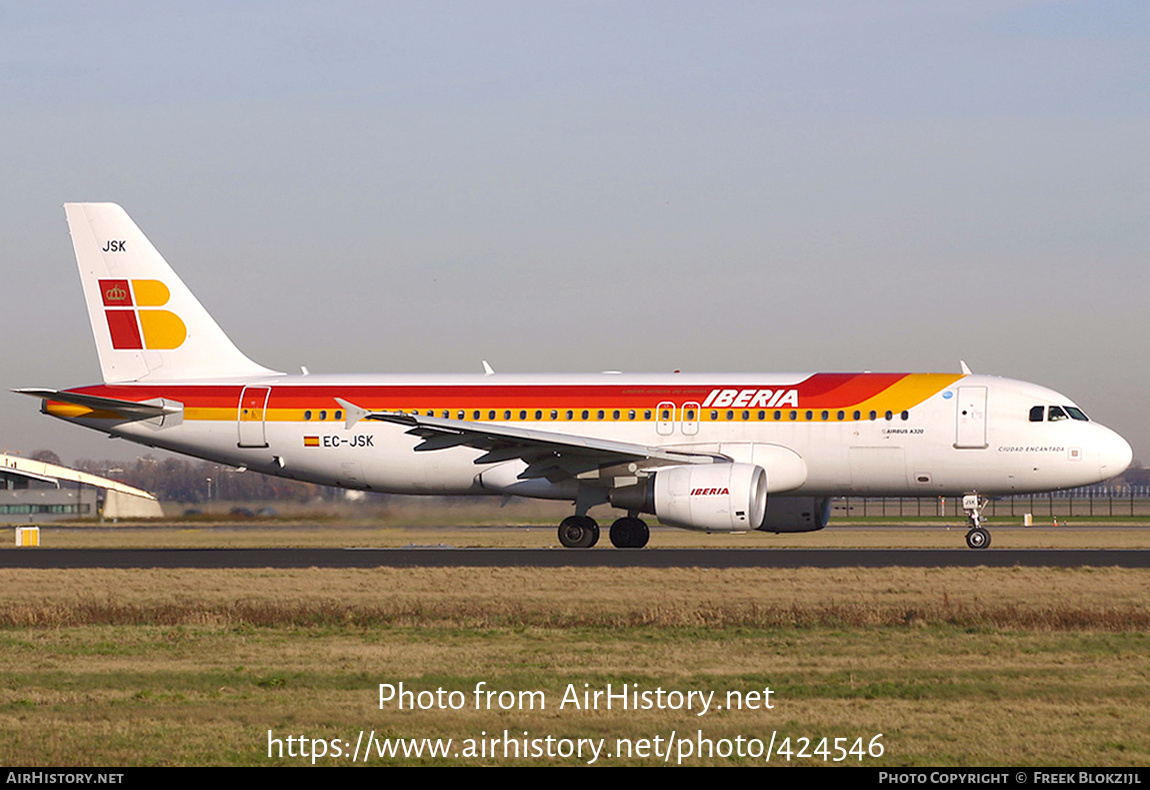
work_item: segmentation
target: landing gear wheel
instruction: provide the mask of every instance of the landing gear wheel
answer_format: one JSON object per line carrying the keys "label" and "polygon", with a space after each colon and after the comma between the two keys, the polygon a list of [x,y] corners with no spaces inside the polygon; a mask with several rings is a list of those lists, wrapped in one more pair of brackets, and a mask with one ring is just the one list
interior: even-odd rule
{"label": "landing gear wheel", "polygon": [[640,518],[624,517],[615,521],[610,528],[610,541],[616,548],[643,548],[649,541],[649,530],[647,526]]}
{"label": "landing gear wheel", "polygon": [[985,528],[979,527],[968,532],[966,536],[966,541],[970,549],[984,549],[990,546],[991,540],[990,534]]}
{"label": "landing gear wheel", "polygon": [[559,526],[558,531],[559,540],[564,547],[571,548],[589,548],[595,545],[599,538],[600,531],[596,522],[588,516],[571,516],[564,519]]}

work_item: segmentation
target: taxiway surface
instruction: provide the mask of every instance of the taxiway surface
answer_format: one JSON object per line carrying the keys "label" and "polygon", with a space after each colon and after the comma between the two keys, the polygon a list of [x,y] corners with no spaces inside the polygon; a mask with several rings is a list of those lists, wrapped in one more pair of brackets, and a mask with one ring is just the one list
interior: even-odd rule
{"label": "taxiway surface", "polygon": [[590,567],[657,568],[686,567],[717,568],[975,567],[1101,567],[1150,568],[1150,549],[1112,550],[1006,549],[978,551],[963,549],[656,549],[627,550],[609,549],[526,549],[427,547],[391,548],[347,548],[132,549],[66,549],[36,548],[0,550],[0,568],[303,568],[440,567]]}

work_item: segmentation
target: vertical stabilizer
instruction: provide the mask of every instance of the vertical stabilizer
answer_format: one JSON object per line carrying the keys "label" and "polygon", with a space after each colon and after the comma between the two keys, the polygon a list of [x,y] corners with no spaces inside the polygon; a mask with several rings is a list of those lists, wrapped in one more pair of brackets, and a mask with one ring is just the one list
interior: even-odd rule
{"label": "vertical stabilizer", "polygon": [[68,203],[65,208],[104,380],[110,382],[204,379],[263,376],[277,373],[252,362],[234,345],[120,206],[109,203]]}

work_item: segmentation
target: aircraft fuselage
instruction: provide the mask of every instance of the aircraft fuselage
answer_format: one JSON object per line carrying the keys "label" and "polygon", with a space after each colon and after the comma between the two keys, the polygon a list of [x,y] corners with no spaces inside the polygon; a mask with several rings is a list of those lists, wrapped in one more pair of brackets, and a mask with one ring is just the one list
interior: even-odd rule
{"label": "aircraft fuselage", "polygon": [[[133,401],[178,403],[182,412],[159,419],[126,421],[67,403],[46,402],[45,412],[127,439],[219,462],[310,482],[393,493],[438,494],[504,493],[484,486],[479,476],[499,463],[475,463],[484,451],[465,446],[415,451],[421,440],[397,424],[363,421],[350,425],[338,398],[369,410],[431,415],[483,424],[520,426],[552,432],[704,453],[751,463],[766,458],[768,493],[808,496],[875,495],[908,496],[959,495],[974,491],[990,497],[1088,485],[1120,473],[1129,464],[1129,446],[1113,431],[1087,419],[1049,419],[1049,407],[1076,408],[1067,397],[1037,385],[990,376],[943,374],[822,374],[763,376],[592,376],[376,377],[280,376],[240,383],[94,385],[71,391]],[[569,498],[565,489],[555,487],[555,498]],[[1041,420],[1031,420],[1034,408],[1043,407]]]}

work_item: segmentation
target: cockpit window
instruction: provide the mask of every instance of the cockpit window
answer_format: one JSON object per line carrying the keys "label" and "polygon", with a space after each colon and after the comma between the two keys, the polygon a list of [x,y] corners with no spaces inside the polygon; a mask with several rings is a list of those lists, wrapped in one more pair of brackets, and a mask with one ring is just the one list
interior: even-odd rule
{"label": "cockpit window", "polygon": [[1069,406],[1064,406],[1065,409],[1072,419],[1082,421],[1089,421],[1089,419],[1080,408]]}
{"label": "cockpit window", "polygon": [[1045,407],[1041,405],[1036,405],[1031,408],[1029,412],[1029,421],[1034,422],[1041,422],[1044,420],[1045,412]]}
{"label": "cockpit window", "polygon": [[1048,420],[1052,422],[1055,421],[1064,420],[1068,419],[1068,417],[1061,407],[1057,406],[1050,406]]}

